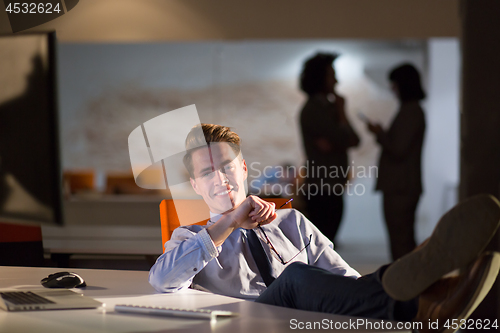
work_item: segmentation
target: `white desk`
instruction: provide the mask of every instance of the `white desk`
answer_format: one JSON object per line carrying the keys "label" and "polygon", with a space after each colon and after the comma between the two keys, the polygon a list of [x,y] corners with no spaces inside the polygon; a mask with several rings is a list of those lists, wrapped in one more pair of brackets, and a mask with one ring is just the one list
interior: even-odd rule
{"label": "white desk", "polygon": [[[88,287],[81,290],[85,295],[90,296],[106,304],[104,308],[89,310],[66,310],[44,311],[8,312],[0,310],[0,332],[16,333],[20,332],[24,333],[35,332],[39,333],[122,332],[194,332],[198,333],[211,332],[243,333],[292,332],[298,331],[290,328],[290,320],[295,319],[299,322],[320,322],[324,320],[340,322],[354,321],[358,318],[341,316],[283,308],[192,290],[171,294],[157,294],[147,281],[148,272],[135,271],[72,269],[86,280]],[[206,320],[183,319],[138,315],[127,315],[114,312],[114,305],[123,303],[156,306],[197,308],[218,309],[239,312],[240,316],[228,319],[222,319],[212,323]],[[46,268],[0,267],[0,288],[31,285],[39,288],[39,281],[47,275],[62,269]],[[384,330],[372,330],[360,329],[355,332],[384,332]],[[380,323],[380,321],[370,320],[371,323]],[[397,332],[411,332],[408,330],[400,330]],[[316,330],[323,332],[336,330]],[[315,330],[306,330],[311,333]],[[345,332],[350,330],[339,330]]]}

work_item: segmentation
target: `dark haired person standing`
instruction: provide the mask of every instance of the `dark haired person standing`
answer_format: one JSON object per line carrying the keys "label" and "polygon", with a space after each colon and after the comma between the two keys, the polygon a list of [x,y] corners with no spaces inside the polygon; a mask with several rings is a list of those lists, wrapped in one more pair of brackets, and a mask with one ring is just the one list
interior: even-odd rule
{"label": "dark haired person standing", "polygon": [[420,76],[415,67],[410,64],[403,64],[393,69],[389,75],[391,86],[400,103],[399,110],[389,129],[385,132],[379,124],[368,124],[369,130],[375,134],[378,142],[382,148],[379,164],[379,174],[376,189],[383,192],[383,207],[385,219],[389,234],[392,257],[395,260],[412,251],[416,245],[414,233],[415,213],[422,190],[421,169],[421,155],[425,129],[425,117],[419,101],[425,98],[425,94],[421,86]]}
{"label": "dark haired person standing", "polygon": [[[333,243],[341,222],[343,211],[343,195],[347,179],[344,175],[348,174],[348,160],[347,149],[359,145],[359,139],[349,122],[345,113],[345,99],[337,94],[335,88],[337,81],[334,69],[331,65],[338,55],[333,54],[319,53],[305,61],[300,78],[300,87],[308,95],[308,99],[302,109],[300,116],[300,121],[305,152],[307,156],[308,172],[306,179],[309,191],[306,195],[306,201],[308,216],[326,237],[327,236]],[[313,192],[313,188],[318,190]]]}

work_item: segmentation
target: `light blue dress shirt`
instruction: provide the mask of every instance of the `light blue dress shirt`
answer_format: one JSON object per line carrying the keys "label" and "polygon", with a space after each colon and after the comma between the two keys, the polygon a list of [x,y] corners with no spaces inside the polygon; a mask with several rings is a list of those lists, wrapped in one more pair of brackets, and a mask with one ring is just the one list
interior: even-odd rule
{"label": "light blue dress shirt", "polygon": [[[206,229],[210,225],[214,223],[212,218],[206,226],[186,226],[175,229],[170,240],[165,243],[165,252],[159,257],[149,273],[149,282],[159,292],[174,292],[189,287],[192,283],[195,288],[199,286],[213,293],[245,299],[256,299],[266,288],[251,253],[248,243],[246,234],[247,230],[240,228],[236,230],[218,248],[214,245]],[[282,209],[277,211],[278,216],[272,223],[262,226],[271,242],[286,262],[296,254],[309,242],[309,235],[313,234],[311,244],[291,262],[302,262],[317,267],[325,269],[335,274],[356,278],[360,276],[358,272],[348,265],[333,248],[332,242],[328,239],[307,219],[299,212],[294,209]],[[265,240],[261,239],[262,244],[271,263],[272,272],[275,277],[279,276],[286,267],[271,254],[270,249]]]}

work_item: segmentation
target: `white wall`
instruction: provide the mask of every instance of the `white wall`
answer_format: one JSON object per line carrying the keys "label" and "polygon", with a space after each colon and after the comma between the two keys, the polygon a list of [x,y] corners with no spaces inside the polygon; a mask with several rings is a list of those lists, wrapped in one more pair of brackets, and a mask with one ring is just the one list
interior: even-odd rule
{"label": "white wall", "polygon": [[428,96],[426,105],[427,129],[423,158],[424,184],[425,195],[422,199],[419,211],[418,232],[420,240],[425,239],[431,232],[440,216],[455,204],[457,199],[456,195],[459,181],[459,134],[460,126],[459,119],[460,115],[459,106],[460,66],[461,62],[460,57],[459,41],[455,38],[436,38],[429,40],[428,50],[429,64],[429,75]]}
{"label": "white wall", "polygon": [[386,74],[389,68],[403,61],[410,61],[422,69],[424,62],[424,42],[357,40],[325,40],[321,41],[253,41],[241,42],[134,44],[61,44],[59,48],[60,72],[60,98],[63,145],[63,168],[92,168],[102,170],[126,170],[130,168],[127,147],[127,136],[139,124],[165,112],[196,103],[202,122],[219,123],[234,127],[243,139],[246,162],[258,161],[264,165],[279,165],[285,161],[299,166],[303,161],[302,145],[297,120],[298,114],[305,97],[298,89],[298,77],[304,60],[318,50],[342,52],[342,56],[336,61],[339,81],[338,89],[348,100],[348,111],[364,142],[353,154],[356,165],[373,165],[376,161],[376,145],[355,113],[362,111],[375,120],[387,124],[396,108],[396,102],[387,89]]}

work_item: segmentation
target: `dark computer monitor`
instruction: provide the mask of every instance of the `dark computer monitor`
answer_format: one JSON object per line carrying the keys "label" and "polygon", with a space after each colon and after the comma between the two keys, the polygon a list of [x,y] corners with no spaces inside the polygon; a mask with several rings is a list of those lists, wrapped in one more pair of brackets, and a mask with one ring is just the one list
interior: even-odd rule
{"label": "dark computer monitor", "polygon": [[62,182],[60,162],[56,74],[56,40],[55,33],[36,33],[0,36],[0,108],[0,222],[51,224],[61,225],[63,221],[62,206]]}

